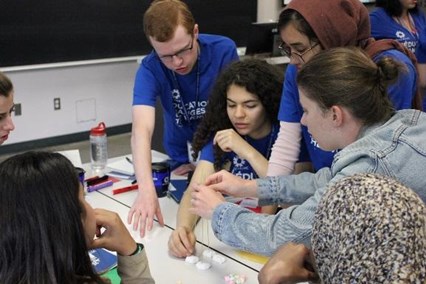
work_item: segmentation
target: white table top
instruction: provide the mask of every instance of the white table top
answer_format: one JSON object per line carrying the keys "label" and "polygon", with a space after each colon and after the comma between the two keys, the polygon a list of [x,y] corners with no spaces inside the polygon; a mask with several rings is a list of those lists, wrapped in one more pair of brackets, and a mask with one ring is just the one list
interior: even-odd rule
{"label": "white table top", "polygon": [[[152,274],[157,283],[224,283],[224,276],[232,273],[247,276],[247,283],[257,283],[257,272],[263,265],[245,258],[240,255],[237,250],[219,241],[213,234],[209,220],[201,220],[197,225],[195,229],[195,233],[197,237],[196,254],[202,259],[202,252],[209,246],[215,251],[225,256],[227,260],[224,264],[220,264],[208,259],[212,266],[209,270],[203,271],[199,270],[193,265],[185,263],[184,259],[178,259],[168,254],[168,240],[172,231],[176,226],[176,216],[178,205],[174,200],[168,197],[159,198],[160,204],[165,223],[165,227],[160,227],[157,222],[154,222],[154,229],[143,238],[140,238],[139,233],[132,230],[131,226],[128,225],[129,230],[136,241],[143,243],[146,247],[148,257]],[[88,193],[86,197],[88,201],[93,207],[102,208],[117,212],[127,225],[127,214],[137,194],[137,190],[115,195],[111,194],[113,189],[122,187],[130,184],[130,180],[123,180],[113,184],[113,186],[98,190],[97,192]],[[91,176],[90,165],[86,164],[82,166],[87,170],[86,178]],[[166,157],[162,153],[152,151],[153,157]],[[126,156],[111,159],[111,160],[124,159]]]}
{"label": "white table top", "polygon": [[[210,259],[202,257],[202,253],[206,248],[203,244],[197,243],[196,248],[197,252],[196,255],[200,257],[200,260],[205,260],[212,264],[211,268],[207,270],[198,270],[194,264],[186,263],[184,259],[179,259],[169,255],[167,244],[172,230],[169,226],[160,227],[155,221],[153,229],[144,238],[140,238],[139,233],[132,230],[129,224],[129,230],[136,241],[144,244],[149,262],[152,275],[157,283],[180,283],[184,284],[195,283],[203,283],[210,284],[225,283],[224,276],[232,273],[235,274],[243,275],[247,278],[246,283],[257,283],[257,271],[223,254],[221,250],[217,251],[226,257],[225,263],[221,264]],[[124,222],[126,222],[128,210],[129,208],[104,194],[97,192],[93,192],[86,195],[86,200],[95,208],[104,208],[118,213]]]}

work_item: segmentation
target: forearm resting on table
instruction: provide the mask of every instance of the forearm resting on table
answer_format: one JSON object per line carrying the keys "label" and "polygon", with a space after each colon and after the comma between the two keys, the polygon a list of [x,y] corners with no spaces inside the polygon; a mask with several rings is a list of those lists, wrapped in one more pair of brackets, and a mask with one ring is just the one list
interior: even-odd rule
{"label": "forearm resting on table", "polygon": [[196,224],[200,217],[196,215],[189,212],[189,208],[191,207],[191,192],[189,188],[190,187],[188,187],[183,196],[178,209],[177,216],[177,227],[184,227],[190,229],[188,230],[193,230]]}
{"label": "forearm resting on table", "polygon": [[177,216],[177,227],[182,226],[192,230],[195,226],[198,220],[199,220],[199,216],[196,215],[189,212],[189,208],[191,208],[191,194],[193,190],[193,186],[197,184],[204,184],[207,177],[208,176],[214,173],[214,167],[212,163],[207,161],[201,160],[197,165],[195,170],[192,176],[191,181],[186,190],[180,203]]}

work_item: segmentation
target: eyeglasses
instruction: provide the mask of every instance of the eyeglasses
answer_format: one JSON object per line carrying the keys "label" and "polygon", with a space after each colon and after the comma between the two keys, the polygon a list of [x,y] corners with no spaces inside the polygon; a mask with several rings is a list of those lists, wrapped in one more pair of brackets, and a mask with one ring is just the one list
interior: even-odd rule
{"label": "eyeglasses", "polygon": [[184,57],[188,55],[193,48],[194,39],[192,37],[191,40],[190,46],[179,51],[174,54],[170,55],[159,56],[159,57],[163,62],[170,63],[174,60],[173,59],[175,56],[182,59]]}
{"label": "eyeglasses", "polygon": [[296,52],[292,52],[290,47],[283,42],[277,47],[280,49],[282,55],[290,58],[293,56],[303,63],[305,63],[303,56],[306,54],[318,45],[320,44],[318,43],[314,43],[316,44],[310,45],[312,46],[304,51],[305,52],[300,53]]}

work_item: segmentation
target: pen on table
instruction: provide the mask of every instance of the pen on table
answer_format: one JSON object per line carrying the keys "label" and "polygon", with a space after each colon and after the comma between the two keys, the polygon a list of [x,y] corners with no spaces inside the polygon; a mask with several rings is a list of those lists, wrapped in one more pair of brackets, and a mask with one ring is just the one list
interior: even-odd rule
{"label": "pen on table", "polygon": [[96,191],[103,188],[113,185],[113,181],[111,180],[107,180],[93,185],[91,185],[87,187],[87,191],[90,192]]}
{"label": "pen on table", "polygon": [[133,164],[132,160],[128,157],[126,157],[126,160],[131,164]]}
{"label": "pen on table", "polygon": [[138,189],[138,185],[136,184],[135,184],[121,188],[115,189],[113,191],[113,195],[122,193]]}

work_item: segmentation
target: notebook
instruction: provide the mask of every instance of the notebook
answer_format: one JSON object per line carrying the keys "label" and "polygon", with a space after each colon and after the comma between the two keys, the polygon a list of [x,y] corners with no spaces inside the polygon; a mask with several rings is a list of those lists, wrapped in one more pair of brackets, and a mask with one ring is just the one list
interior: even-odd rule
{"label": "notebook", "polygon": [[93,266],[95,270],[98,274],[102,274],[112,269],[117,266],[117,256],[114,254],[102,248],[97,248],[99,249],[95,249],[89,250],[89,256],[91,260]]}
{"label": "notebook", "polygon": [[[109,169],[108,175],[114,176],[123,179],[134,179],[135,177],[134,169],[132,161],[132,155],[128,155],[124,157],[117,160],[113,162],[110,162],[106,165]],[[152,162],[154,163],[159,162],[163,162],[167,156],[163,155],[157,154],[152,156]]]}
{"label": "notebook", "polygon": [[118,173],[124,175],[130,176],[134,176],[134,169],[133,164],[126,159],[127,158],[129,158],[131,162],[132,155],[127,155],[129,156],[124,157],[113,162],[108,163],[107,166],[111,171],[111,172]]}
{"label": "notebook", "polygon": [[179,180],[171,180],[171,183],[176,190],[169,190],[169,196],[172,198],[179,204],[188,185],[188,183],[186,179],[181,179]]}

